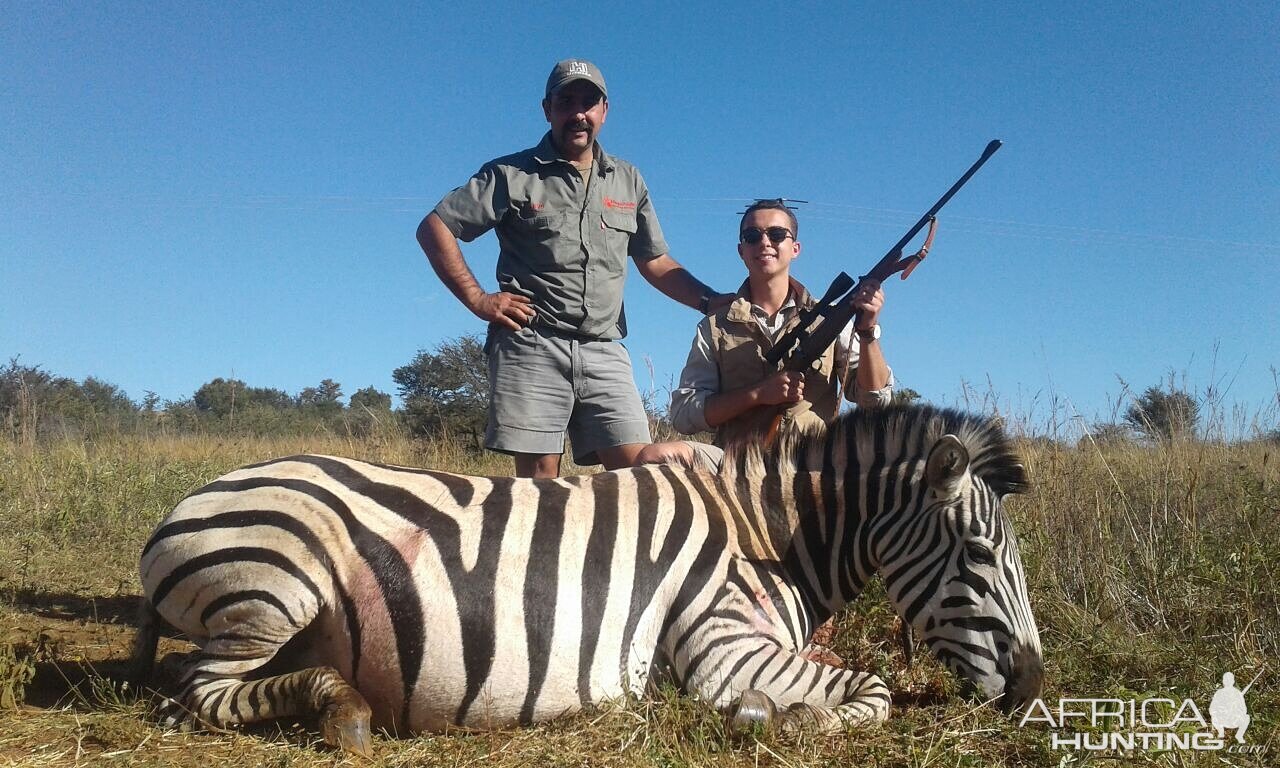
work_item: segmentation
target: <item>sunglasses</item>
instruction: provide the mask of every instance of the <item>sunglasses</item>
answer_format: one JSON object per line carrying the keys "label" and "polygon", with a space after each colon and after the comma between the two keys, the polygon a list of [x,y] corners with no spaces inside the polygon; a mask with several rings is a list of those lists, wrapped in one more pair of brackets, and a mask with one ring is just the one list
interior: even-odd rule
{"label": "sunglasses", "polygon": [[740,238],[742,242],[752,245],[759,244],[766,235],[772,244],[777,245],[783,242],[788,238],[793,236],[789,229],[782,227],[773,226],[763,230],[756,227],[749,227],[742,230],[740,234]]}

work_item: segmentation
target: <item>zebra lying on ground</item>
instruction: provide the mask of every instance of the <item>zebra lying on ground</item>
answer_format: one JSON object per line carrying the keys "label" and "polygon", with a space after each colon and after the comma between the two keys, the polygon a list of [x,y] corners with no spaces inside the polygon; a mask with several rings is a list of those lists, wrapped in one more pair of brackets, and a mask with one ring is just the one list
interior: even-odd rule
{"label": "zebra lying on ground", "polygon": [[169,720],[224,727],[284,716],[318,714],[324,740],[352,752],[370,754],[370,727],[401,733],[462,727],[497,728],[543,721],[633,693],[662,678],[732,714],[738,724],[754,722],[831,731],[887,718],[890,692],[877,676],[819,665],[798,655],[814,628],[855,597],[874,573],[881,574],[894,607],[939,658],[977,693],[1012,709],[1038,696],[1043,675],[1040,648],[1014,533],[1001,507],[1001,496],[1025,488],[1025,474],[998,426],[986,420],[920,406],[848,413],[824,432],[785,436],[774,449],[731,450],[718,474],[664,464],[554,480],[472,477],[319,456],[295,456],[239,469],[190,494],[157,528],[140,557],[146,604],[134,662],[149,672],[156,651],[157,613],[199,645],[181,664],[180,690],[167,704]]}

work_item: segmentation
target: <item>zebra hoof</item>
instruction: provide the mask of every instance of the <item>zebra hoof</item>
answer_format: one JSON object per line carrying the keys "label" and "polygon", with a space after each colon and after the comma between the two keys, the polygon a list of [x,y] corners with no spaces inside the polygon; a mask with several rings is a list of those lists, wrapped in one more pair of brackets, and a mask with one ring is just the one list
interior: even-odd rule
{"label": "zebra hoof", "polygon": [[731,730],[738,732],[744,732],[758,726],[766,728],[771,727],[777,715],[777,709],[773,701],[761,691],[751,689],[743,692],[730,710],[729,721]]}
{"label": "zebra hoof", "polygon": [[373,758],[372,742],[370,727],[371,711],[367,703],[352,688],[338,694],[337,699],[327,707],[321,716],[319,724],[322,737],[326,743],[335,748],[367,758]]}
{"label": "zebra hoof", "polygon": [[796,734],[814,732],[825,732],[830,725],[830,713],[807,703],[799,702],[790,706],[780,717],[780,731],[789,734]]}

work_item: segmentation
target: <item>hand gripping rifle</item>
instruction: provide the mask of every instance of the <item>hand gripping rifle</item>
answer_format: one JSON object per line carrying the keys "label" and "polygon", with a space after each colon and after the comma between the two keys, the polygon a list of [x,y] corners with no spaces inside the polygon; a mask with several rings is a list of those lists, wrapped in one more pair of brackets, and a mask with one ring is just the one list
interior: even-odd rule
{"label": "hand gripping rifle", "polygon": [[[932,243],[937,226],[936,214],[1002,145],[1000,140],[992,140],[986,147],[981,156],[888,252],[867,274],[860,277],[856,283],[847,273],[841,272],[831,284],[821,299],[811,308],[801,313],[798,325],[783,336],[764,356],[766,361],[780,370],[805,372],[837,338],[842,330],[859,313],[853,303],[863,285],[869,280],[882,283],[895,273],[902,272],[902,280],[907,279],[916,266],[924,260]],[[918,252],[904,258],[903,249],[927,224],[929,228],[924,245]],[[772,423],[766,440],[771,442],[780,421],[780,417]]]}

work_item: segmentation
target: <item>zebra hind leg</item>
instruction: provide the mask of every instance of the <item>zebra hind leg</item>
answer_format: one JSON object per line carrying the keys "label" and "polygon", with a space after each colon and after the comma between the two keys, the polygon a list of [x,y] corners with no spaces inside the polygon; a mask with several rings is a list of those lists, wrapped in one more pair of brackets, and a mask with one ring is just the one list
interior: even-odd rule
{"label": "zebra hind leg", "polygon": [[188,663],[187,672],[181,692],[162,706],[162,715],[167,725],[178,727],[194,722],[210,730],[221,731],[241,725],[284,717],[318,716],[321,735],[326,743],[336,748],[366,757],[372,757],[370,724],[371,710],[364,698],[331,667],[314,667],[284,674],[246,681],[219,668],[226,666],[227,661],[196,652]]}

